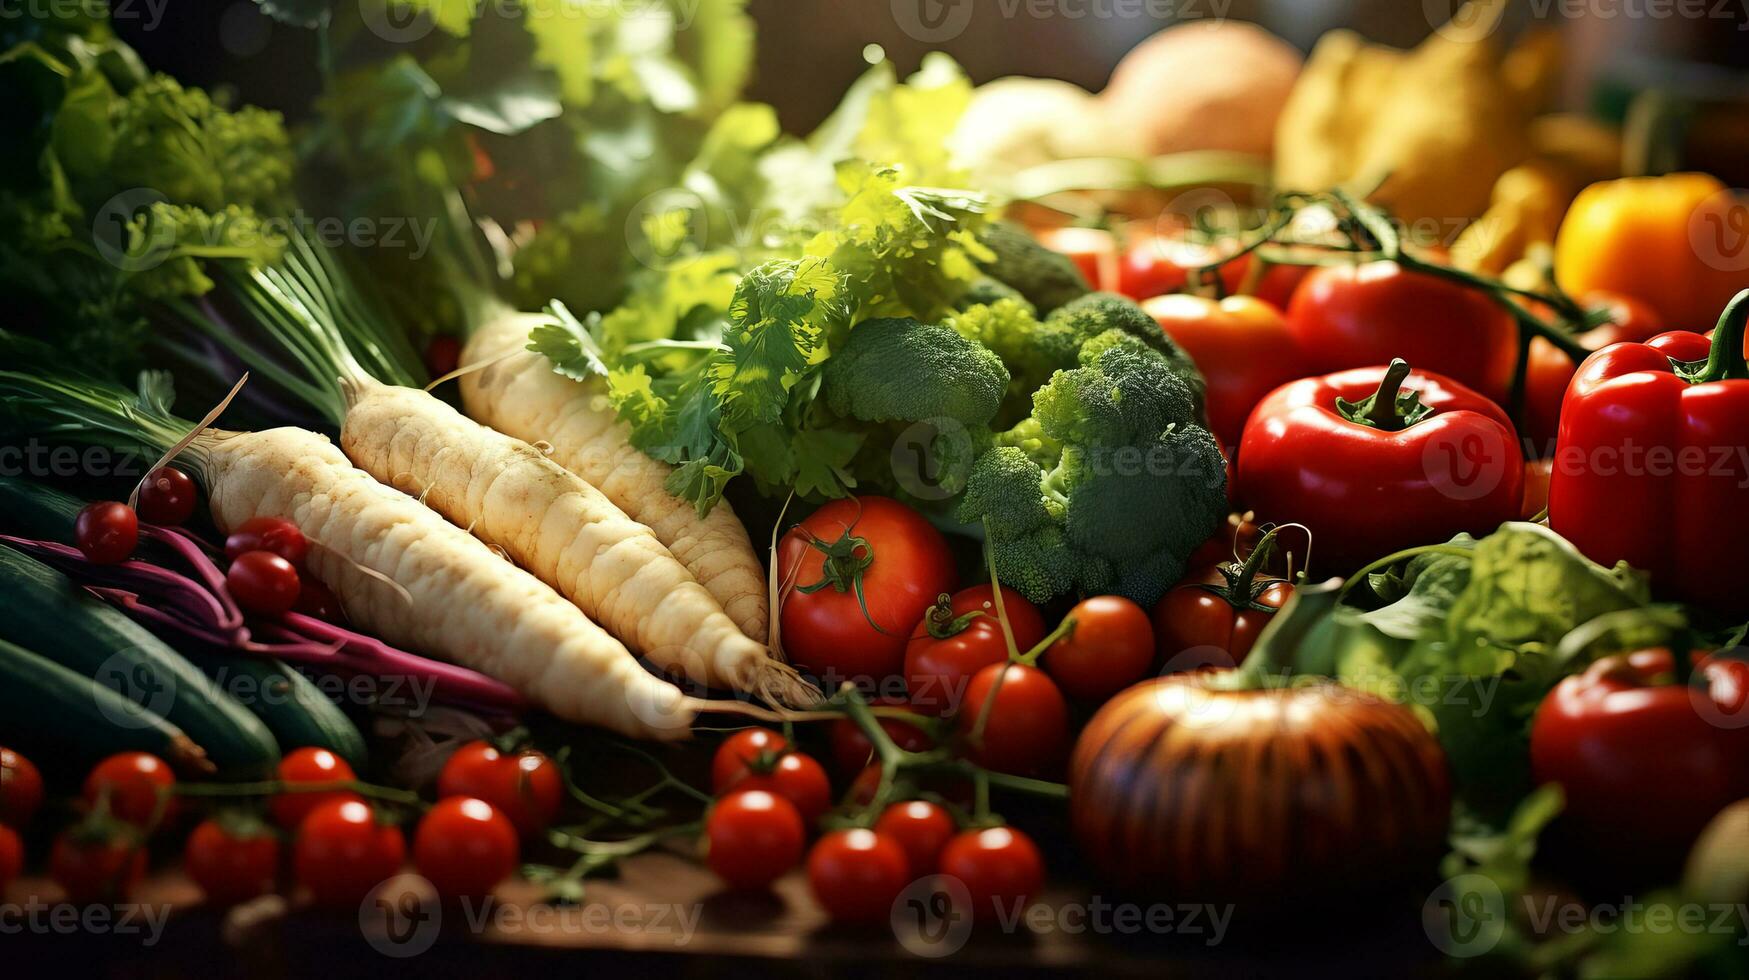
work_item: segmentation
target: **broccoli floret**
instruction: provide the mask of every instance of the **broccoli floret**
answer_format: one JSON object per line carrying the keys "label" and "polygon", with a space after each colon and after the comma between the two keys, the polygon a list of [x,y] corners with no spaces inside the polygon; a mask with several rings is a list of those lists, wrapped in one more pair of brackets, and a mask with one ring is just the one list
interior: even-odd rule
{"label": "broccoli floret", "polygon": [[1023,230],[1010,224],[998,222],[988,226],[980,236],[981,243],[994,255],[993,259],[979,263],[985,273],[1016,291],[1035,306],[1042,316],[1091,291],[1090,287],[1079,269],[1070,259],[1041,245]]}
{"label": "broccoli floret", "polygon": [[1012,300],[1023,305],[1029,313],[1036,315],[1036,309],[1014,288],[988,275],[976,279],[969,288],[957,298],[954,304],[954,310],[962,312],[977,306],[991,305],[1004,300]]}
{"label": "broccoli floret", "polygon": [[1191,358],[1164,332],[1153,318],[1137,304],[1126,297],[1110,293],[1092,293],[1065,304],[1049,317],[1046,323],[1068,330],[1085,340],[1116,329],[1144,343],[1164,356],[1173,371],[1189,384],[1199,415],[1204,402],[1205,382]]}
{"label": "broccoli floret", "polygon": [[993,418],[1010,381],[1009,372],[995,353],[946,326],[925,324],[906,318],[868,320],[851,330],[847,342],[825,363],[822,387],[829,408],[836,414],[869,422],[910,421],[951,418],[967,426],[983,426]]}

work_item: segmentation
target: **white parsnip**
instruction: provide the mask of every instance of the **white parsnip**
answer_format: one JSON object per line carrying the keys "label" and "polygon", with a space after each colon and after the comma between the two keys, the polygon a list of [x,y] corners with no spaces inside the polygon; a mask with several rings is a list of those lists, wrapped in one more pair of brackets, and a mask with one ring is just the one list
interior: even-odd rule
{"label": "white parsnip", "polygon": [[478,326],[463,351],[462,364],[487,366],[460,376],[464,410],[478,422],[526,441],[552,446],[552,459],[596,487],[631,518],[649,527],[658,539],[716,599],[746,635],[762,643],[768,639],[770,614],[765,573],[746,531],[727,502],[720,502],[704,517],[664,488],[673,467],[645,455],[631,445],[626,427],[616,417],[599,383],[579,383],[555,373],[546,359],[524,350],[532,326],[545,320],[542,316],[502,312]]}

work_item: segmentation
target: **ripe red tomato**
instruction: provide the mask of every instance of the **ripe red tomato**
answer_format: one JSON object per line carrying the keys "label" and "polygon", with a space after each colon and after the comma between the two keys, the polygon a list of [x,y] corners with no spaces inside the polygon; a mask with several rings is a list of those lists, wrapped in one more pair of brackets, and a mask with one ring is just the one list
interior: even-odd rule
{"label": "ripe red tomato", "polygon": [[965,885],[972,904],[971,913],[976,920],[993,921],[992,916],[1012,919],[1043,890],[1044,863],[1038,848],[1026,834],[1007,826],[965,831],[948,842],[941,853],[939,863],[940,873],[957,878]]}
{"label": "ripe red tomato", "polygon": [[[993,589],[987,584],[967,588],[949,598],[943,595],[916,626],[906,647],[904,670],[911,703],[930,715],[952,714],[959,709],[971,676],[984,667],[1008,660],[1008,646],[995,610]],[[1003,587],[1003,605],[1018,653],[1025,653],[1045,637],[1044,619],[1033,605],[1013,589]]]}
{"label": "ripe red tomato", "polygon": [[1516,362],[1517,327],[1511,316],[1482,293],[1434,275],[1407,270],[1392,261],[1376,261],[1360,264],[1323,267],[1312,272],[1296,292],[1288,312],[1288,324],[1306,361],[1305,376],[1382,365],[1402,357],[1420,371],[1437,373],[1456,380],[1498,402],[1507,396]]}
{"label": "ripe red tomato", "polygon": [[830,502],[782,538],[777,558],[782,580],[794,586],[782,600],[781,625],[784,644],[794,665],[824,680],[829,691],[846,681],[877,682],[900,672],[909,633],[940,594],[952,591],[956,571],[943,535],[914,510],[888,497],[865,496]]}
{"label": "ripe red tomato", "polygon": [[1196,572],[1167,592],[1154,607],[1153,623],[1158,655],[1166,672],[1179,672],[1211,667],[1234,667],[1243,661],[1260,633],[1293,592],[1292,584],[1265,572],[1272,558],[1277,531],[1270,532],[1244,562],[1228,562]]}
{"label": "ripe red tomato", "polygon": [[114,564],[124,561],[132,555],[138,543],[138,518],[135,512],[124,503],[109,501],[89,503],[76,514],[74,528],[74,542],[80,552],[90,561],[96,564]]}
{"label": "ripe red tomato", "polygon": [[1553,465],[1553,459],[1527,460],[1524,470],[1523,500],[1520,511],[1520,520],[1533,521],[1547,509]]}
{"label": "ripe red tomato", "polygon": [[168,820],[173,811],[175,800],[171,793],[177,781],[167,763],[157,756],[142,752],[122,752],[111,756],[98,763],[87,776],[83,786],[83,798],[87,805],[95,807],[101,797],[106,799],[109,813],[119,820],[148,830]]}
{"label": "ripe red tomato", "polygon": [[937,871],[939,855],[956,833],[954,818],[942,807],[929,801],[914,800],[889,805],[877,820],[874,827],[876,833],[894,840],[906,852],[910,876],[914,879],[924,877]]}
{"label": "ripe red tomato", "polygon": [[[349,764],[330,750],[304,746],[283,757],[277,767],[277,777],[281,782],[303,784],[319,784],[349,782],[357,778]],[[342,800],[362,800],[361,796],[351,790],[339,790],[330,792],[293,791],[277,794],[270,800],[269,807],[276,824],[288,831],[295,831],[312,810],[331,801]]]}
{"label": "ripe red tomato", "polygon": [[421,875],[428,879],[440,895],[447,898],[484,897],[515,872],[521,855],[517,832],[511,822],[488,803],[472,797],[453,796],[438,800],[419,822],[414,839],[414,861]]}
{"label": "ripe red tomato", "polygon": [[787,799],[763,790],[748,790],[730,794],[715,803],[705,824],[706,864],[731,888],[749,890],[764,888],[797,864],[802,855],[805,837],[802,817]]}
{"label": "ripe red tomato", "polygon": [[184,864],[188,875],[202,890],[209,901],[222,905],[233,905],[272,892],[276,885],[280,851],[278,839],[264,826],[247,824],[240,821],[226,822],[220,819],[209,819],[196,826],[185,847]]}
{"label": "ripe red tomato", "polygon": [[197,489],[193,480],[185,472],[170,466],[161,466],[149,472],[139,490],[138,505],[138,517],[149,523],[161,525],[179,525],[187,521],[194,513],[197,501]]}
{"label": "ripe red tomato", "polygon": [[1093,290],[1110,289],[1117,277],[1119,260],[1116,241],[1111,233],[1100,229],[1076,227],[1061,227],[1039,230],[1034,233],[1037,241],[1049,249],[1071,259]]}
{"label": "ripe red tomato", "polygon": [[307,574],[300,576],[300,589],[298,597],[292,608],[295,612],[336,624],[344,624],[346,620],[344,608],[337,596],[315,577]]}
{"label": "ripe red tomato", "polygon": [[407,854],[404,836],[397,826],[379,824],[376,814],[368,804],[357,800],[331,800],[313,810],[300,825],[294,847],[293,866],[297,881],[309,889],[318,904],[334,908],[354,908],[373,888],[399,871]]}
{"label": "ripe red tomato", "polygon": [[[1228,244],[1201,243],[1173,236],[1141,235],[1132,240],[1120,259],[1115,291],[1138,301],[1187,289],[1191,271],[1202,267],[1235,250]],[[1244,283],[1250,260],[1248,255],[1224,262],[1218,272],[1224,291],[1229,294],[1237,292]]]}
{"label": "ripe red tomato", "polygon": [[833,920],[841,922],[868,923],[886,921],[891,914],[893,903],[911,880],[906,852],[895,840],[867,829],[861,828],[829,832],[815,844],[807,859],[811,891]]}
{"label": "ripe red tomato", "polygon": [[1039,664],[1064,693],[1079,700],[1100,702],[1142,678],[1149,670],[1155,656],[1155,636],[1147,613],[1133,601],[1119,596],[1097,596],[1081,601],[1064,617],[1076,622],[1072,632],[1053,643],[1043,654]]}
{"label": "ripe red tomato", "polygon": [[[957,775],[928,775],[916,781],[917,789],[933,794],[954,804],[969,808],[973,803],[975,790],[970,779]],[[882,767],[879,762],[869,764],[853,781],[847,795],[850,801],[857,806],[866,806],[872,802],[878,790],[882,775]]]}
{"label": "ripe red tomato", "polygon": [[258,517],[247,520],[226,538],[225,556],[233,561],[246,552],[271,551],[295,566],[301,566],[307,556],[308,544],[300,529],[291,521],[276,517]]}
{"label": "ripe red tomato", "polygon": [[763,769],[775,764],[779,756],[788,750],[789,744],[784,736],[769,729],[753,727],[736,731],[724,740],[714,754],[711,769],[713,793],[719,795],[750,769]]}
{"label": "ripe red tomato", "polygon": [[428,375],[433,379],[441,378],[457,369],[462,348],[461,342],[457,337],[447,334],[440,334],[432,337],[426,346],[423,359]]}
{"label": "ripe red tomato", "polygon": [[[831,723],[829,733],[834,761],[838,772],[843,775],[861,772],[874,758],[874,746],[850,718],[838,718]],[[933,747],[934,743],[929,730],[921,725],[890,717],[879,717],[879,725],[889,738],[899,747],[908,751],[921,752]]]}
{"label": "ripe red tomato", "polygon": [[0,895],[3,895],[10,883],[17,878],[23,868],[23,847],[19,835],[10,827],[0,824]]}
{"label": "ripe red tomato", "polygon": [[829,777],[823,767],[812,757],[795,752],[787,752],[776,759],[769,771],[744,770],[741,775],[729,784],[726,791],[730,794],[750,790],[764,790],[786,798],[794,805],[806,824],[810,827],[831,808],[832,801]]}
{"label": "ripe red tomato", "polygon": [[564,791],[562,778],[556,764],[542,753],[529,748],[509,755],[501,752],[488,741],[476,741],[460,747],[448,760],[440,773],[437,786],[439,797],[468,796],[484,800],[507,817],[525,838],[540,833],[550,825],[558,813]]}
{"label": "ripe red tomato", "polygon": [[[1568,386],[1578,367],[1572,359],[1541,338],[1532,341],[1526,376],[1525,400],[1519,434],[1526,440],[1529,455],[1553,456],[1561,407]],[[1665,330],[1661,317],[1643,302],[1626,296],[1603,292],[1590,292],[1580,298],[1580,305],[1589,311],[1603,311],[1609,315],[1609,321],[1576,337],[1580,344],[1594,351],[1615,343],[1647,341]]]}
{"label": "ripe red tomato", "polygon": [[1212,431],[1228,451],[1235,451],[1252,409],[1275,388],[1308,374],[1281,310],[1253,296],[1230,296],[1221,300],[1183,294],[1154,297],[1143,305],[1165,332],[1190,356],[1206,380],[1206,403]]}
{"label": "ripe red tomato", "polygon": [[1053,770],[1062,760],[1069,742],[1067,705],[1057,685],[1042,670],[1019,664],[999,664],[979,670],[968,686],[966,701],[957,717],[960,734],[970,737],[980,717],[987,714],[980,741],[970,746],[969,755],[986,768],[1010,774],[1031,775]]}
{"label": "ripe red tomato", "polygon": [[280,555],[264,550],[244,552],[233,560],[226,574],[226,587],[240,607],[250,612],[265,616],[277,616],[289,610],[297,603],[301,590],[301,583],[295,567]]}
{"label": "ripe red tomato", "polygon": [[0,747],[0,824],[22,829],[28,824],[41,803],[43,796],[43,785],[40,772],[28,758],[8,748]]}
{"label": "ripe red tomato", "polygon": [[145,850],[135,838],[125,833],[99,833],[84,827],[75,827],[58,834],[51,848],[49,870],[51,878],[65,890],[68,902],[79,905],[126,901],[145,874],[147,860]]}

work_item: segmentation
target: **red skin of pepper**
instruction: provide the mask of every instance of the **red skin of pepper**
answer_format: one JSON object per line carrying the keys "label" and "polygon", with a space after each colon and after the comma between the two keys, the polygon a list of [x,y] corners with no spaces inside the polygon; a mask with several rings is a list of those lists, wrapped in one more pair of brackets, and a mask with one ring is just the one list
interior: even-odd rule
{"label": "red skin of pepper", "polygon": [[[1590,356],[1579,369],[1564,399],[1550,490],[1550,526],[1595,561],[1609,566],[1621,560],[1650,573],[1656,591],[1732,615],[1749,612],[1749,563],[1742,558],[1743,542],[1749,542],[1749,380],[1740,376],[1694,384],[1674,373],[1671,360],[1694,362],[1708,358],[1712,342],[1699,333],[1679,331],[1662,334],[1645,343],[1618,343]],[[1749,290],[1731,305],[1749,313]]]}
{"label": "red skin of pepper", "polygon": [[1312,530],[1311,560],[1324,572],[1348,572],[1404,548],[1446,541],[1460,532],[1485,534],[1517,516],[1522,500],[1523,454],[1508,416],[1488,398],[1442,375],[1414,370],[1402,389],[1417,392],[1432,414],[1398,431],[1386,431],[1346,419],[1335,409],[1338,397],[1360,402],[1378,389],[1387,368],[1372,366],[1293,382],[1276,390],[1257,407],[1246,426],[1237,467],[1238,495],[1262,523],[1303,523]]}

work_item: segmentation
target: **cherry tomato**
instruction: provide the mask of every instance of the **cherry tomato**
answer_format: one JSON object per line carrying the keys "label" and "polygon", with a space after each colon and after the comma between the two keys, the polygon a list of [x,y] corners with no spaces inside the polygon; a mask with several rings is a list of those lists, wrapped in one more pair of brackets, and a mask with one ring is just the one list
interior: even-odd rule
{"label": "cherry tomato", "polygon": [[1233,667],[1244,661],[1260,632],[1293,593],[1291,583],[1267,574],[1279,530],[1271,530],[1243,562],[1228,562],[1196,572],[1167,592],[1153,608],[1153,626],[1158,655],[1166,672],[1179,672],[1211,667]]}
{"label": "cherry tomato", "polygon": [[906,852],[896,840],[867,829],[859,828],[829,832],[815,844],[808,857],[808,873],[812,893],[834,921],[861,923],[884,922],[890,917],[893,903],[911,880]]}
{"label": "cherry tomato", "polygon": [[83,786],[83,798],[88,805],[95,807],[101,797],[107,799],[108,812],[117,819],[141,828],[151,828],[156,817],[159,823],[169,820],[175,801],[170,794],[177,782],[167,763],[157,756],[142,752],[122,752],[111,756],[98,763],[87,776]]}
{"label": "cherry tomato", "polygon": [[161,466],[149,472],[139,490],[138,517],[149,523],[161,525],[181,525],[194,514],[197,501],[197,489],[193,480],[184,472],[171,466]]}
{"label": "cherry tomato", "polygon": [[729,794],[749,790],[764,790],[786,798],[794,805],[807,825],[811,826],[831,808],[832,801],[829,778],[823,767],[813,757],[794,752],[788,752],[777,758],[769,771],[746,770],[726,787]]}
{"label": "cherry tomato", "polygon": [[[955,775],[930,775],[919,780],[917,788],[934,794],[957,805],[972,806],[975,791],[971,781],[967,778]],[[848,793],[850,801],[859,806],[865,806],[872,802],[879,788],[882,775],[882,766],[877,762],[869,765],[854,779]]]}
{"label": "cherry tomato", "polygon": [[431,338],[425,349],[423,360],[429,376],[433,379],[441,378],[457,369],[462,348],[460,340],[453,335],[439,334]]}
{"label": "cherry tomato", "polygon": [[[904,671],[912,705],[931,715],[951,714],[959,709],[971,676],[984,667],[1008,660],[1008,645],[995,610],[994,593],[988,584],[969,587],[950,597],[941,596],[914,629],[906,648]],[[1003,587],[1003,605],[1018,653],[1026,653],[1045,637],[1044,619],[1033,605],[1014,590]]]}
{"label": "cherry tomato", "polygon": [[[987,713],[980,742],[971,747],[970,756],[987,768],[1006,773],[1028,776],[1052,770],[1061,762],[1069,742],[1067,705],[1060,689],[1042,670],[1019,664],[997,664],[978,671],[968,686],[966,701],[957,717],[960,732],[970,737],[980,717]],[[994,689],[994,703],[989,700]]]}
{"label": "cherry tomato", "polygon": [[239,606],[250,612],[266,616],[276,616],[290,610],[296,603],[301,591],[301,583],[295,567],[280,555],[267,551],[250,551],[237,556],[226,573],[226,586]]}
{"label": "cherry tomato", "polygon": [[[840,717],[832,722],[829,732],[834,762],[840,774],[860,773],[874,757],[874,746],[852,720]],[[915,752],[925,751],[934,745],[928,728],[901,719],[883,716],[879,718],[879,725],[889,738],[902,749]],[[887,702],[885,706],[897,706]]]}
{"label": "cherry tomato", "polygon": [[145,874],[147,860],[145,850],[135,838],[125,833],[98,833],[87,827],[77,827],[63,832],[55,839],[50,852],[49,869],[51,878],[65,890],[69,902],[80,905],[126,901]]}
{"label": "cherry tomato", "polygon": [[0,747],[0,824],[22,829],[28,824],[41,803],[43,796],[43,785],[40,773],[35,765],[23,755],[5,747]]}
{"label": "cherry tomato", "polygon": [[764,888],[795,866],[802,856],[805,838],[804,820],[789,800],[765,790],[747,790],[729,794],[713,805],[705,826],[706,862],[713,872],[732,888],[746,890]]}
{"label": "cherry tomato", "polygon": [[209,901],[222,905],[233,905],[271,892],[275,889],[280,853],[279,840],[264,826],[247,824],[240,821],[227,822],[217,818],[204,821],[192,832],[185,849],[184,864],[189,877],[202,889]]}
{"label": "cherry tomato", "polygon": [[292,611],[336,624],[344,624],[346,620],[344,609],[337,596],[312,575],[300,575],[300,590]]}
{"label": "cherry tomato", "polygon": [[557,765],[545,755],[532,749],[506,754],[487,741],[476,741],[460,747],[448,760],[440,773],[437,786],[439,797],[468,796],[484,800],[509,819],[525,838],[540,833],[550,825],[558,813],[564,792],[563,781]]}
{"label": "cherry tomato", "polygon": [[96,564],[114,564],[124,561],[132,555],[138,543],[138,518],[136,512],[123,503],[108,500],[88,504],[76,514],[74,529],[74,541],[79,551],[90,561]]}
{"label": "cherry tomato", "polygon": [[909,633],[940,594],[953,591],[955,565],[942,534],[913,509],[887,497],[865,496],[829,502],[783,538],[777,553],[782,580],[793,585],[782,601],[781,624],[784,644],[795,666],[825,680],[830,691],[846,680],[876,682],[900,672]]}
{"label": "cherry tomato", "polygon": [[789,747],[787,739],[776,731],[754,727],[740,730],[730,735],[718,748],[713,757],[711,772],[713,793],[719,795],[749,770],[769,768]]}
{"label": "cherry tomato", "polygon": [[1533,521],[1547,509],[1553,465],[1553,459],[1527,460],[1524,471],[1523,500],[1520,511],[1520,520]]}
{"label": "cherry tomato", "polygon": [[940,854],[939,867],[942,874],[957,878],[965,885],[970,897],[974,919],[993,921],[992,916],[1011,919],[1039,894],[1044,884],[1044,863],[1038,848],[1026,834],[1007,826],[965,831],[948,842]]}
{"label": "cherry tomato", "polygon": [[[1191,272],[1216,261],[1233,250],[1229,245],[1197,242],[1179,237],[1143,234],[1133,240],[1120,259],[1115,291],[1138,301],[1187,289]],[[1229,294],[1237,292],[1244,282],[1250,261],[1249,255],[1225,262],[1218,273],[1224,291]]]}
{"label": "cherry tomato", "polygon": [[[356,775],[348,763],[330,750],[314,747],[302,747],[284,756],[277,766],[277,778],[284,783],[313,784],[348,782],[356,779]],[[317,807],[336,800],[363,800],[359,794],[349,790],[338,790],[333,792],[289,791],[275,795],[268,805],[275,822],[287,831],[295,831],[306,817]]]}
{"label": "cherry tomato", "polygon": [[296,880],[310,890],[317,904],[335,908],[354,908],[373,888],[400,870],[406,855],[405,838],[396,826],[379,824],[373,808],[360,800],[331,800],[315,808],[301,823],[294,846],[293,863]]}
{"label": "cherry tomato", "polygon": [[1052,644],[1043,654],[1039,663],[1062,692],[1078,700],[1101,701],[1141,679],[1149,670],[1155,655],[1155,636],[1146,611],[1131,600],[1116,596],[1097,596],[1079,602],[1065,617],[1074,620],[1074,630]]}
{"label": "cherry tomato", "polygon": [[1236,448],[1252,409],[1277,387],[1306,375],[1304,363],[1281,310],[1253,296],[1232,296],[1219,300],[1182,294],[1156,297],[1144,303],[1144,309],[1191,358],[1206,379],[1206,403],[1212,432],[1229,451]]}
{"label": "cherry tomato", "polygon": [[431,882],[439,894],[447,898],[483,897],[516,871],[520,857],[520,846],[516,829],[507,818],[486,802],[472,797],[454,796],[441,799],[421,818],[414,836],[414,861],[420,873]]}
{"label": "cherry tomato", "polygon": [[[1532,340],[1526,376],[1525,398],[1520,434],[1526,440],[1529,456],[1553,456],[1562,402],[1577,365],[1570,357],[1542,338]],[[1615,343],[1646,341],[1664,331],[1665,326],[1658,314],[1643,302],[1617,294],[1592,291],[1579,298],[1580,305],[1588,311],[1608,313],[1609,321],[1574,338],[1585,348],[1595,351]]]}
{"label": "cherry tomato", "polygon": [[1060,227],[1035,231],[1035,239],[1047,248],[1071,259],[1093,290],[1109,289],[1117,279],[1119,259],[1116,241],[1110,232],[1098,229],[1075,227]]}
{"label": "cherry tomato", "polygon": [[275,517],[258,517],[247,520],[226,538],[225,556],[233,561],[246,552],[261,551],[272,552],[295,566],[301,566],[307,554],[308,546],[307,540],[298,527],[289,520]]}
{"label": "cherry tomato", "polygon": [[906,852],[910,876],[914,879],[924,877],[937,871],[939,855],[956,833],[956,825],[951,815],[939,805],[922,799],[888,805],[874,825],[876,833],[894,840]]}
{"label": "cherry tomato", "polygon": [[1249,512],[1229,514],[1227,523],[1194,551],[1185,563],[1188,569],[1211,568],[1234,560],[1243,561],[1254,549],[1264,534],[1255,521],[1255,515]]}
{"label": "cherry tomato", "polygon": [[0,825],[0,895],[3,895],[10,883],[17,878],[23,868],[23,848],[21,840],[16,831],[6,825]]}

